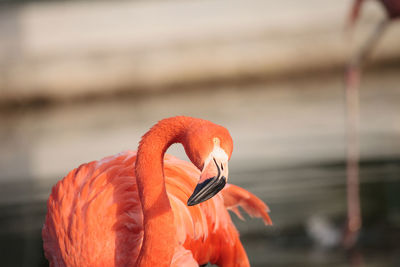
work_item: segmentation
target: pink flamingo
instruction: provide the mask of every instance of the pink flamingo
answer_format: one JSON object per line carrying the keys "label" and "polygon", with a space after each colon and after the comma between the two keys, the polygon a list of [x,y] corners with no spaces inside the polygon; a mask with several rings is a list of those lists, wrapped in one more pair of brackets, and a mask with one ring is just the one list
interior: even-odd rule
{"label": "pink flamingo", "polygon": [[[161,120],[143,136],[137,152],[129,151],[85,164],[73,170],[53,187],[48,203],[47,217],[42,232],[45,254],[51,266],[199,266],[209,262],[221,266],[249,266],[248,258],[227,210],[232,210],[242,219],[238,207],[241,206],[249,215],[262,218],[265,224],[271,224],[267,206],[258,198],[244,189],[226,183],[228,178],[228,163],[233,147],[232,139],[228,131],[223,127],[204,120],[181,116]],[[192,163],[186,162],[164,153],[172,143],[182,143]]]}

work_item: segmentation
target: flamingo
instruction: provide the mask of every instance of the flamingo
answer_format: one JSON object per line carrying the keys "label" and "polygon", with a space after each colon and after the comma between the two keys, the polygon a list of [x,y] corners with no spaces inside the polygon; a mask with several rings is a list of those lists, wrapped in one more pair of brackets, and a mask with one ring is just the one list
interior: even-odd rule
{"label": "flamingo", "polygon": [[[347,219],[343,241],[344,246],[349,249],[355,246],[360,230],[362,226],[362,222],[359,187],[360,180],[359,173],[359,115],[360,111],[359,102],[359,90],[362,71],[362,67],[368,59],[390,23],[400,18],[400,0],[379,0],[386,12],[386,16],[377,24],[372,32],[366,40],[350,59],[345,72],[346,117],[347,147],[346,174],[347,178]],[[348,20],[348,28],[352,29],[358,18],[362,6],[365,0],[354,0],[350,12]]]}
{"label": "flamingo", "polygon": [[[206,120],[181,116],[161,120],[148,131],[142,138],[137,151],[128,151],[96,161],[84,164],[73,170],[53,187],[47,205],[47,213],[42,232],[45,255],[51,266],[137,266],[141,267],[160,266],[197,266],[212,263],[223,267],[250,266],[246,253],[240,241],[238,232],[232,222],[228,210],[232,210],[242,219],[239,206],[251,216],[262,218],[266,225],[272,224],[268,208],[264,202],[246,190],[228,183],[228,164],[233,148],[233,141],[227,129]],[[168,147],[174,143],[181,143],[192,163],[181,160],[165,153]]]}

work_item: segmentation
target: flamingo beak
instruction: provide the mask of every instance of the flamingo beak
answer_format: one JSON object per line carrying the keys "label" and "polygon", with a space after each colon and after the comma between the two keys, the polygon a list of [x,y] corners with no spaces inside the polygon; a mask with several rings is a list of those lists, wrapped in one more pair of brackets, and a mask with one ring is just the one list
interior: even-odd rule
{"label": "flamingo beak", "polygon": [[227,159],[219,159],[213,156],[205,165],[202,172],[198,183],[195,188],[193,193],[188,200],[187,205],[190,206],[196,205],[209,199],[215,195],[221,190],[223,189],[227,181],[228,175],[228,168]]}

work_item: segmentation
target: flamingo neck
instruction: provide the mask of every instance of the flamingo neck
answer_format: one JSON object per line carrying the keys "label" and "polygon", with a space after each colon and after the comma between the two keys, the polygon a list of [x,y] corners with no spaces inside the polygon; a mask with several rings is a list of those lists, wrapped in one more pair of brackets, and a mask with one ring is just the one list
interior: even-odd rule
{"label": "flamingo neck", "polygon": [[[192,118],[184,117],[176,117],[160,121],[148,132],[143,137],[138,149],[135,169],[139,195],[141,202],[143,213],[143,219],[144,235],[141,250],[136,263],[137,267],[162,266],[169,266],[172,259],[176,242],[176,231],[174,223],[174,217],[169,200],[167,195],[163,170],[163,160],[165,152],[170,145],[177,142],[182,142],[183,137]],[[160,262],[165,263],[165,265],[160,264]]]}

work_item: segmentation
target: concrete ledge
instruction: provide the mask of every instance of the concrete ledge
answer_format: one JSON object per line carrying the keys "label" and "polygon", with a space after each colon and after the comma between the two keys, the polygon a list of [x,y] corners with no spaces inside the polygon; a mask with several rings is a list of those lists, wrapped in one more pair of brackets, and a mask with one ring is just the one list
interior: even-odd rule
{"label": "concrete ledge", "polygon": [[[289,73],[323,69],[342,66],[351,50],[343,32],[344,23],[350,4],[348,0],[326,1],[315,0],[299,1],[292,0],[272,1],[252,1],[251,5],[244,0],[224,1],[208,1],[130,2],[126,1],[94,2],[31,3],[1,11],[0,24],[0,102],[38,97],[53,98],[68,98],[91,94],[102,94],[116,91],[155,88],[161,90],[167,86],[217,80],[238,79],[247,77],[283,75]],[[375,61],[400,57],[400,27],[392,27],[385,35],[375,53]],[[385,15],[378,4],[373,1],[365,6],[361,20],[356,29],[355,45],[359,44],[377,21]]]}

